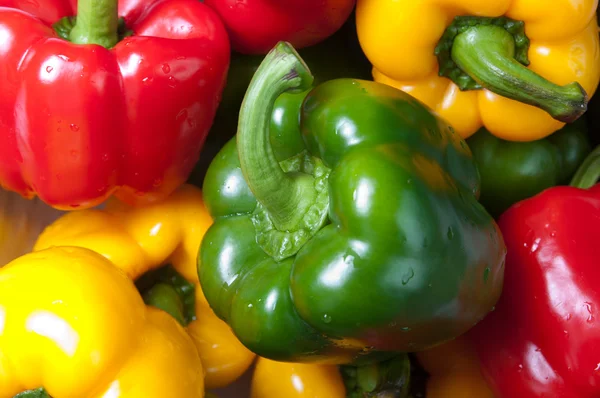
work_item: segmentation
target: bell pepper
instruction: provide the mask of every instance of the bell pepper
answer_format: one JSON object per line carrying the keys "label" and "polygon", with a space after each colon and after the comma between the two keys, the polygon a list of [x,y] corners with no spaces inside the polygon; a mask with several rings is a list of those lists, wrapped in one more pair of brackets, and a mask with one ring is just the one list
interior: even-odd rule
{"label": "bell pepper", "polygon": [[[137,282],[147,302],[166,310],[160,303],[167,302],[167,306],[182,306],[177,317],[185,325],[185,329],[198,349],[206,374],[206,386],[211,389],[228,385],[244,373],[254,359],[254,355],[242,346],[225,323],[216,317],[208,305],[200,287],[196,267],[196,255],[202,237],[212,221],[204,208],[201,191],[191,185],[183,185],[164,201],[149,206],[133,208],[116,200],[108,201],[104,210],[91,209],[67,213],[45,229],[35,244],[34,250],[41,250],[55,246],[71,246],[87,248],[101,254],[110,260],[132,280]],[[174,289],[182,294],[181,301],[174,297]],[[170,264],[172,268],[162,268],[166,264]]]}
{"label": "bell pepper", "polygon": [[186,180],[198,158],[218,105],[228,69],[230,49],[226,30],[216,13],[205,5],[195,0],[120,0],[79,0],[75,11],[73,2],[46,0],[32,2],[0,0],[0,30],[3,38],[0,47],[0,185],[29,198],[37,195],[45,202],[59,209],[80,209],[97,205],[113,194],[132,205],[162,200]]}
{"label": "bell pepper", "polygon": [[481,371],[478,357],[470,341],[464,335],[456,339],[430,349],[415,354],[417,359],[429,376],[427,383],[426,398],[495,398],[485,380]]}
{"label": "bell pepper", "polygon": [[[201,157],[188,181],[201,187],[209,164],[218,152],[236,133],[238,120],[238,115],[245,93],[252,78],[263,59],[265,55],[245,55],[233,52],[231,59],[227,83],[224,89],[222,100],[217,111],[211,132],[208,136]],[[325,81],[343,77],[366,79],[370,78],[370,64],[363,54],[357,39],[354,18],[350,18],[339,31],[324,41],[316,45],[303,48],[298,51],[305,61],[310,63],[315,85]],[[289,93],[284,93],[276,100],[272,121],[272,128],[278,128],[282,124],[297,124],[295,119],[306,93],[295,94]]]}
{"label": "bell pepper", "polygon": [[232,48],[236,52],[244,54],[265,54],[281,40],[289,41],[297,48],[309,47],[318,43],[329,37],[339,29],[349,17],[355,6],[357,0],[287,0],[283,2],[271,0],[204,0],[204,3],[213,8],[221,17],[228,31]]}
{"label": "bell pepper", "polygon": [[180,398],[204,397],[202,364],[191,338],[173,318],[164,312],[145,305],[132,282],[105,258],[88,249],[72,247],[56,247],[22,256],[0,269],[0,396],[26,398],[49,396],[56,398],[86,397],[161,398],[167,397]]}
{"label": "bell pepper", "polygon": [[600,184],[595,184],[600,176],[600,148],[593,151],[574,176],[570,185],[551,188],[527,200],[515,204],[500,217],[499,224],[505,237],[508,253],[506,258],[504,290],[495,310],[468,334],[476,348],[483,370],[496,398],[590,398],[600,396],[600,330],[598,316],[600,300],[598,260],[600,256],[600,247],[597,239],[600,234]]}
{"label": "bell pepper", "polygon": [[450,123],[463,138],[467,138],[483,127],[496,137],[510,141],[533,141],[546,137],[561,128],[565,122],[572,122],[585,112],[588,99],[594,94],[600,79],[600,47],[595,13],[598,2],[594,0],[573,1],[567,0],[539,1],[517,0],[451,0],[442,2],[431,0],[415,2],[408,0],[358,0],[356,11],[358,36],[363,50],[373,65],[373,79],[406,91],[429,106]]}
{"label": "bell pepper", "polygon": [[338,367],[334,365],[279,362],[260,357],[257,360],[252,380],[250,398],[357,398],[384,397],[405,398],[409,397],[409,391],[411,371],[411,363],[407,355],[403,354],[389,360],[379,363],[357,367],[351,366]]}
{"label": "bell pepper", "polygon": [[584,117],[575,122],[567,125],[547,138],[531,142],[513,142],[503,140],[482,129],[466,140],[477,163],[481,178],[481,195],[479,200],[494,217],[498,217],[514,203],[533,196],[548,188],[558,185],[568,184],[579,166],[592,150]]}
{"label": "bell pepper", "polygon": [[274,103],[282,92],[307,90],[313,82],[309,71],[291,45],[280,42],[266,57],[253,78],[242,105],[237,137],[226,145],[210,166],[203,187],[207,208],[215,221],[203,238],[198,259],[198,270],[203,291],[214,313],[229,324],[242,343],[258,355],[274,360],[296,362],[359,363],[388,358],[395,352],[417,351],[459,336],[480,320],[494,305],[502,288],[502,270],[505,248],[497,224],[478,202],[479,176],[467,145],[448,125],[407,94],[383,84],[355,79],[328,80],[309,92],[296,119],[302,128],[302,137],[295,128],[278,135],[269,129]]}

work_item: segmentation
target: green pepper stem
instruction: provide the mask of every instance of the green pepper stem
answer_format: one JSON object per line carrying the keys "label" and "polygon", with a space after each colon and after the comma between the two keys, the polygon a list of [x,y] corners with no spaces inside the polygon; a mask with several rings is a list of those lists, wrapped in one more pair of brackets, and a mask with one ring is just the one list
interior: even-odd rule
{"label": "green pepper stem", "polygon": [[276,228],[283,231],[290,230],[299,223],[306,211],[314,201],[316,196],[312,175],[284,173],[275,157],[270,141],[269,128],[275,101],[284,92],[301,92],[310,88],[314,80],[308,67],[289,43],[280,42],[268,53],[254,75],[248,88],[240,109],[237,136],[237,143],[241,168],[247,183],[259,203],[263,205]]}
{"label": "green pepper stem", "polygon": [[158,283],[148,290],[143,296],[144,302],[148,305],[158,308],[166,312],[175,318],[181,325],[185,326],[184,310],[184,306],[181,298],[174,287],[170,285],[162,283]]}
{"label": "green pepper stem", "polygon": [[597,183],[600,178],[600,146],[598,146],[590,153],[579,167],[577,171],[571,180],[570,186],[586,189],[590,188]]}
{"label": "green pepper stem", "polygon": [[14,396],[13,398],[51,398],[49,394],[46,392],[44,388],[40,388],[38,389],[25,391]]}
{"label": "green pepper stem", "polygon": [[100,45],[106,48],[112,48],[118,41],[118,0],[78,0],[77,7],[78,8],[76,22],[68,37],[70,41],[77,44],[95,44]]}
{"label": "green pepper stem", "polygon": [[563,86],[559,86],[547,80],[521,64],[514,58],[515,52],[515,42],[513,36],[503,27],[488,25],[474,25],[456,36],[452,45],[451,56],[455,63],[468,75],[483,87],[499,95],[540,108],[550,114],[553,118],[566,123],[574,121],[586,111],[588,98],[586,93],[579,83],[573,82]]}

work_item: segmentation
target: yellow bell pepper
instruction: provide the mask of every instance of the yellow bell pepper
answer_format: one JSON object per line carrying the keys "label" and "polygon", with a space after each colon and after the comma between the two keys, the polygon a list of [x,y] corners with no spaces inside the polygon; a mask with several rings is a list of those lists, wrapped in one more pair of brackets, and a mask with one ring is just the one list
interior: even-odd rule
{"label": "yellow bell pepper", "polygon": [[90,209],[66,214],[45,229],[36,242],[33,250],[40,250],[54,246],[74,246],[87,248],[104,255],[134,281],[148,271],[157,269],[166,264],[171,264],[175,270],[195,287],[195,319],[185,327],[196,345],[206,372],[205,386],[210,389],[226,386],[243,374],[256,357],[238,341],[228,326],[215,315],[206,301],[199,284],[196,259],[201,240],[212,221],[204,206],[201,191],[190,185],[184,185],[164,201],[145,207],[131,207],[115,200],[107,202],[105,210]]}
{"label": "yellow bell pepper", "polygon": [[464,336],[429,350],[415,354],[421,365],[430,376],[427,383],[426,398],[495,398],[482,375],[476,353]]}
{"label": "yellow bell pepper", "polygon": [[464,139],[484,127],[496,136],[509,141],[532,141],[548,136],[583,113],[600,80],[600,52],[596,11],[598,0],[371,0],[358,0],[356,11],[357,30],[362,49],[373,65],[373,79],[405,91],[426,104],[449,122]]}
{"label": "yellow bell pepper", "polygon": [[278,362],[259,357],[256,362],[256,366],[253,374],[250,398],[346,398],[346,390],[342,377],[336,365],[307,364]]}
{"label": "yellow bell pepper", "polygon": [[83,248],[63,247],[23,255],[0,269],[0,397],[12,397],[22,392],[43,388],[54,398],[191,398],[204,396],[202,363],[191,339],[175,320],[164,312],[145,305],[132,282],[106,259],[94,252]]}

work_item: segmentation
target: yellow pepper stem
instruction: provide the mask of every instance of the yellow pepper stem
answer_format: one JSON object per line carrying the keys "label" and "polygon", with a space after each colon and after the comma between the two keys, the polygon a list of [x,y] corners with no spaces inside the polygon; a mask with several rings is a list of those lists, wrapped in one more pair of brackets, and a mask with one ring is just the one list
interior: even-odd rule
{"label": "yellow pepper stem", "polygon": [[462,90],[484,88],[497,94],[544,110],[555,119],[567,123],[572,122],[580,117],[587,109],[588,97],[585,91],[579,83],[573,82],[563,86],[556,85],[526,67],[528,63],[527,54],[529,42],[524,33],[524,23],[506,18],[457,17],[454,22],[446,31],[436,50],[440,64],[440,74],[451,78]]}
{"label": "yellow pepper stem", "polygon": [[44,388],[40,388],[38,389],[25,391],[14,396],[14,398],[51,398],[45,390]]}
{"label": "yellow pepper stem", "polygon": [[148,290],[145,293],[143,297],[145,303],[160,309],[166,312],[175,318],[180,324],[185,326],[186,324],[184,316],[184,305],[175,288],[167,284],[162,283],[158,283]]}
{"label": "yellow pepper stem", "polygon": [[391,397],[404,397],[408,395],[410,390],[411,370],[411,364],[408,355],[404,354],[400,354],[397,356],[381,362],[359,366],[341,366],[340,369],[347,392],[347,397],[364,396]]}
{"label": "yellow pepper stem", "polygon": [[166,312],[175,318],[181,325],[186,326],[191,322],[196,319],[195,296],[195,288],[193,284],[188,281],[170,265],[149,271],[140,277],[136,282],[136,286],[140,292],[146,304],[160,309]]}

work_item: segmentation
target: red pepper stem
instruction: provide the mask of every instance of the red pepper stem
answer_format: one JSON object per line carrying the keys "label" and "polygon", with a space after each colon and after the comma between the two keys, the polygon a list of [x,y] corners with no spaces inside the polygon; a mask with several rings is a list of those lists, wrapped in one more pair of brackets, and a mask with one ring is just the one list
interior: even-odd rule
{"label": "red pepper stem", "polygon": [[301,92],[311,88],[314,79],[308,67],[289,43],[279,42],[265,57],[252,79],[241,106],[239,117],[237,136],[237,144],[241,168],[246,181],[257,200],[266,210],[275,227],[281,231],[293,230],[316,199],[313,177],[306,174],[293,174],[284,172],[274,154],[270,141],[269,128],[275,101],[284,92]]}
{"label": "red pepper stem", "polygon": [[584,189],[588,189],[595,185],[600,178],[600,146],[598,146],[589,154],[580,166],[570,182],[570,186]]}
{"label": "red pepper stem", "polygon": [[78,8],[76,22],[69,35],[69,41],[78,44],[96,44],[107,48],[111,48],[118,43],[118,0],[78,0],[77,7]]}

